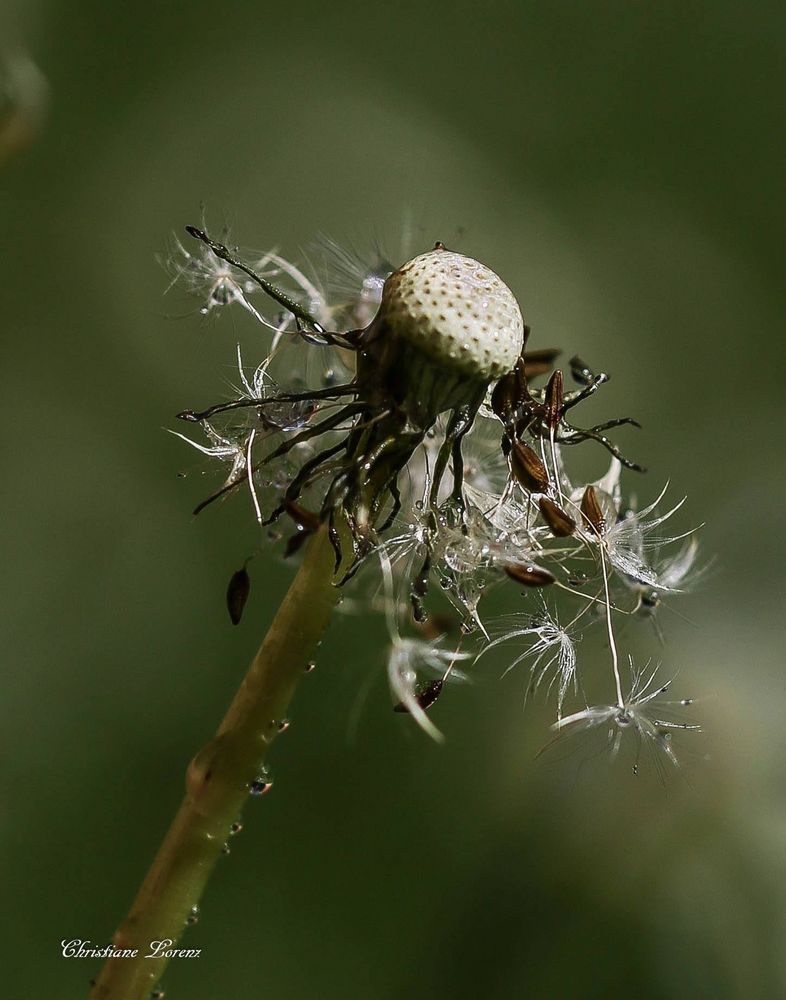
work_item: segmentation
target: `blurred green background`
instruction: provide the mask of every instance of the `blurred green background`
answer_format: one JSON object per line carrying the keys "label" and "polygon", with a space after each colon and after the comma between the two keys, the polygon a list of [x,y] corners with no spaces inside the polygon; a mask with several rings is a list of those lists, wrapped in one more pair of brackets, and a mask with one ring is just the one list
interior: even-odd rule
{"label": "blurred green background", "polygon": [[[248,506],[238,501],[191,520],[190,509],[206,494],[197,457],[166,432],[178,409],[219,399],[231,374],[236,336],[258,337],[243,315],[205,324],[190,305],[161,296],[167,280],[154,256],[188,222],[229,220],[240,244],[297,254],[320,231],[364,247],[377,237],[394,249],[409,218],[423,248],[442,238],[495,267],[518,294],[536,346],[559,345],[614,375],[592,405],[599,418],[633,411],[646,429],[619,437],[652,471],[631,485],[648,501],[669,478],[673,497],[688,493],[682,527],[705,521],[702,545],[717,567],[695,596],[672,602],[693,624],[665,610],[665,660],[707,731],[688,740],[685,769],[663,788],[652,769],[533,757],[545,741],[554,706],[522,705],[526,674],[501,675],[505,654],[481,662],[476,685],[440,702],[434,716],[449,738],[438,748],[391,711],[383,671],[384,624],[377,618],[340,615],[294,705],[292,729],[273,752],[274,794],[249,805],[245,827],[207,892],[201,921],[184,939],[204,957],[170,967],[167,997],[399,998],[786,996],[786,767],[783,596],[784,128],[786,14],[782,3],[324,4],[4,2],[0,16],[0,45],[32,56],[50,85],[51,111],[38,139],[0,172],[3,289],[2,762],[5,996],[80,998],[101,963],[61,959],[61,938],[106,942],[126,909],[179,800],[188,756],[212,733],[293,571],[271,552],[240,629],[229,625],[222,600],[227,578],[256,542]],[[589,448],[598,473],[606,459]]]}

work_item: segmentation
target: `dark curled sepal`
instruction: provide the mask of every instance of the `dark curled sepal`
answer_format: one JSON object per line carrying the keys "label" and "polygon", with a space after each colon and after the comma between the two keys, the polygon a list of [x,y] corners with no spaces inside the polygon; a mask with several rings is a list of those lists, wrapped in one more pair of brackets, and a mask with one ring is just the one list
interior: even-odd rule
{"label": "dark curled sepal", "polygon": [[[432,706],[439,697],[442,691],[444,683],[443,679],[437,679],[418,683],[415,688],[414,695],[416,703],[421,709],[425,710]],[[394,712],[403,713],[410,713],[410,708],[403,702],[398,702],[394,707]]]}
{"label": "dark curled sepal", "polygon": [[232,575],[227,588],[226,597],[227,607],[231,621],[235,626],[240,622],[250,591],[250,578],[244,566]]}
{"label": "dark curled sepal", "polygon": [[544,421],[550,433],[555,433],[563,417],[564,393],[564,384],[563,373],[556,369],[550,378],[545,391],[544,404]]}

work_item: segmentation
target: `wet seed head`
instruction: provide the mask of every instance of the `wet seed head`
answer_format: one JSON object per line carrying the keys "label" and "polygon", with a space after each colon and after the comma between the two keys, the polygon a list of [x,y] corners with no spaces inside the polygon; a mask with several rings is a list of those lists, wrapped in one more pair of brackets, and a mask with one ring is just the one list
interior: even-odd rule
{"label": "wet seed head", "polygon": [[[612,624],[619,614],[653,618],[661,599],[684,588],[693,560],[693,547],[662,558],[655,547],[679,539],[651,535],[670,514],[652,514],[661,497],[642,510],[624,504],[619,479],[621,467],[641,469],[623,455],[605,431],[636,422],[627,416],[586,427],[574,421],[573,410],[608,378],[573,356],[567,377],[582,388],[566,391],[562,372],[553,371],[556,349],[525,350],[528,332],[511,291],[488,266],[439,245],[397,267],[361,271],[363,288],[333,303],[297,267],[270,252],[252,269],[194,227],[188,231],[218,258],[225,277],[210,305],[239,305],[274,333],[270,354],[249,372],[238,354],[239,398],[180,415],[203,430],[208,442],[193,447],[225,464],[225,483],[204,503],[248,491],[258,524],[265,528],[285,515],[293,524],[285,543],[290,556],[315,533],[325,530],[334,552],[338,586],[347,588],[375,565],[384,575],[384,595],[370,585],[346,603],[360,605],[364,595],[386,615],[391,642],[387,671],[395,708],[439,739],[428,712],[447,680],[462,680],[452,664],[493,645],[479,609],[482,595],[507,577],[516,582],[517,622],[504,631],[508,639],[524,644],[512,663],[529,662],[532,688],[556,694],[558,735],[611,724],[614,732],[631,729],[674,759],[670,724],[645,712],[651,694],[634,678],[635,697],[623,698],[626,668],[618,653]],[[603,704],[564,714],[569,699],[580,691],[575,643],[602,623],[613,691]],[[600,443],[614,458],[607,474],[586,486],[571,479],[565,454],[582,441]],[[239,622],[250,588],[245,568],[235,573],[226,592],[231,621]],[[260,290],[275,301],[277,310],[265,319],[245,297]],[[251,795],[263,795],[272,785],[264,770],[247,785]],[[288,723],[268,717],[264,740],[269,743]],[[292,352],[309,353],[300,367]],[[442,613],[447,600],[453,621]],[[575,605],[568,616],[561,602]]]}

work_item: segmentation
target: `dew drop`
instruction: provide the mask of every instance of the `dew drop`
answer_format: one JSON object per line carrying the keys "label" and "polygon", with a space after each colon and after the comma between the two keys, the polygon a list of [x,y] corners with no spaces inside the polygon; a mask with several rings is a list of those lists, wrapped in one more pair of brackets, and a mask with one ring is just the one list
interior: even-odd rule
{"label": "dew drop", "polygon": [[200,907],[196,904],[192,906],[189,914],[186,920],[186,924],[190,926],[194,925],[199,922]]}
{"label": "dew drop", "polygon": [[241,832],[243,828],[243,824],[239,821],[236,821],[231,824],[230,829],[230,835],[236,835]]}
{"label": "dew drop", "polygon": [[231,849],[229,843],[225,842],[222,847],[221,852],[222,855],[227,855],[231,853]]}
{"label": "dew drop", "polygon": [[313,672],[316,667],[316,662],[312,660],[306,664],[305,671],[307,673]]}
{"label": "dew drop", "polygon": [[291,724],[289,719],[282,719],[277,724],[277,729],[279,733],[283,733],[287,731]]}
{"label": "dew drop", "polygon": [[156,989],[151,992],[150,996],[150,1000],[164,1000],[165,996],[165,993],[163,989]]}
{"label": "dew drop", "polygon": [[255,778],[249,785],[249,791],[252,796],[260,796],[267,793],[272,788],[272,781],[270,781],[266,773],[264,773]]}

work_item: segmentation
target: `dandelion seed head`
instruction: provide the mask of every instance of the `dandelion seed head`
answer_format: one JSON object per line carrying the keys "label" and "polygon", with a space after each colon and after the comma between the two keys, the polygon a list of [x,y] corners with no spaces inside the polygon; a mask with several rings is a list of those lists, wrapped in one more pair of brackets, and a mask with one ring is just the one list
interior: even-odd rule
{"label": "dandelion seed head", "polygon": [[[384,610],[390,637],[387,673],[394,704],[436,739],[442,738],[428,713],[459,661],[505,643],[511,654],[507,670],[523,665],[529,669],[528,693],[541,691],[556,700],[556,736],[588,730],[604,732],[614,753],[624,737],[677,763],[672,734],[699,727],[681,723],[665,699],[668,683],[659,686],[619,656],[615,625],[624,615],[654,613],[662,595],[687,589],[696,577],[696,542],[690,535],[663,536],[662,526],[682,504],[659,513],[665,490],[641,511],[623,495],[622,467],[644,471],[622,455],[604,431],[634,421],[626,416],[584,429],[572,423],[572,409],[608,379],[574,357],[569,372],[581,388],[571,391],[558,368],[540,389],[534,380],[551,372],[558,351],[529,349],[521,311],[511,291],[488,266],[438,245],[398,267],[331,246],[328,256],[299,265],[271,250],[249,266],[200,230],[188,228],[200,245],[175,244],[168,264],[174,280],[198,297],[208,315],[238,304],[268,331],[269,341],[251,366],[237,353],[236,398],[200,411],[181,411],[181,418],[200,425],[204,441],[179,433],[191,446],[224,466],[224,485],[196,509],[244,489],[260,525],[266,528],[286,513],[294,518],[299,540],[324,527],[335,551],[336,583],[349,591],[357,578],[383,570],[375,585],[355,589],[354,603]],[[614,695],[596,705],[575,706],[581,692],[577,644],[603,620]],[[574,483],[569,472],[571,446],[587,440],[599,441],[613,456],[605,475],[591,483]],[[486,628],[485,595],[496,586],[517,602],[515,613]],[[447,607],[461,629],[441,630],[434,624]],[[662,548],[687,536],[686,544],[663,554]],[[456,637],[457,649],[446,649],[447,633]],[[297,552],[289,537],[284,555]]]}
{"label": "dandelion seed head", "polygon": [[394,336],[400,337],[437,362],[488,382],[497,378],[513,367],[523,347],[523,321],[518,303],[510,290],[493,271],[475,259],[438,247],[408,262],[392,274],[385,283],[379,315]]}

